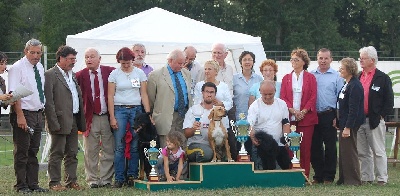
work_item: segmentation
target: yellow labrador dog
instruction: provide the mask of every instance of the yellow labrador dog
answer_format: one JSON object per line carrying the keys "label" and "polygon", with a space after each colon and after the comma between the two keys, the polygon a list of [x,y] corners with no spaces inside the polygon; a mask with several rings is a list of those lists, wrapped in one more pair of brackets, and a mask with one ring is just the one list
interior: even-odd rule
{"label": "yellow labrador dog", "polygon": [[224,107],[222,106],[214,106],[209,115],[208,118],[210,122],[208,129],[208,137],[211,149],[212,149],[214,154],[213,157],[212,162],[213,162],[217,161],[217,157],[218,155],[218,161],[222,161],[221,160],[221,154],[216,155],[218,154],[216,152],[216,147],[225,147],[227,158],[229,162],[233,162],[232,157],[231,159],[230,147],[228,143],[228,136],[226,128],[225,128],[221,122],[221,119],[226,116],[226,111]]}

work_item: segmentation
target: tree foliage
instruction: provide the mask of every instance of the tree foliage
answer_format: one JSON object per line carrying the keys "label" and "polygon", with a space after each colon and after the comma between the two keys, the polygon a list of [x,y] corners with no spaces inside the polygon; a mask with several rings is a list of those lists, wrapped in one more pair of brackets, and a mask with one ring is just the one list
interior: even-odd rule
{"label": "tree foliage", "polygon": [[[362,46],[373,45],[379,50],[385,51],[379,55],[392,56],[400,55],[400,0],[323,0],[217,0],[113,0],[40,0],[35,2],[24,0],[3,0],[0,4],[2,27],[0,31],[1,50],[18,49],[31,37],[39,37],[42,42],[49,47],[49,51],[55,51],[59,45],[65,44],[66,35],[79,33],[154,7],[158,7],[226,30],[235,31],[261,37],[265,50],[286,51],[299,47],[309,50],[317,50],[324,46],[336,51],[357,50]],[[177,24],[177,28],[186,28]]]}

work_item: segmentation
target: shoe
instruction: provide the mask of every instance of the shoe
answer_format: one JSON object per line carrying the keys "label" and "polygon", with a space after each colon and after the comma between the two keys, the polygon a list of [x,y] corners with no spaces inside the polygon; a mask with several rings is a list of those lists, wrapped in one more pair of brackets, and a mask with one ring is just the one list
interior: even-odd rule
{"label": "shoe", "polygon": [[99,188],[99,185],[94,183],[92,183],[92,185],[91,183],[89,187],[92,188]]}
{"label": "shoe", "polygon": [[49,187],[51,189],[49,190],[58,191],[63,191],[67,189],[67,188],[61,185],[61,184],[57,184]]}
{"label": "shoe", "polygon": [[139,179],[137,178],[139,177],[129,176],[128,175],[128,180],[126,182],[127,185],[130,186],[134,186],[134,181]]}
{"label": "shoe", "polygon": [[28,188],[22,188],[17,190],[18,193],[27,194],[32,193],[32,190]]}
{"label": "shoe", "polygon": [[383,181],[378,181],[377,184],[379,186],[385,186],[387,183]]}
{"label": "shoe", "polygon": [[76,190],[81,190],[85,189],[78,184],[79,183],[73,182],[69,184],[65,187],[68,188]]}
{"label": "shoe", "polygon": [[100,187],[110,188],[113,186],[109,183],[105,183],[107,184],[104,184]]}
{"label": "shoe", "polygon": [[323,182],[315,179],[313,179],[312,184],[319,184]]}
{"label": "shoe", "polygon": [[333,181],[330,181],[326,180],[322,183],[325,185],[329,185],[333,183]]}
{"label": "shoe", "polygon": [[371,181],[362,181],[362,185],[366,185],[374,183]]}
{"label": "shoe", "polygon": [[35,188],[30,189],[34,192],[40,193],[49,192],[49,190],[44,188],[39,187],[35,187]]}
{"label": "shoe", "polygon": [[124,183],[120,182],[117,181],[113,183],[115,184],[111,187],[116,188],[122,188],[123,184]]}

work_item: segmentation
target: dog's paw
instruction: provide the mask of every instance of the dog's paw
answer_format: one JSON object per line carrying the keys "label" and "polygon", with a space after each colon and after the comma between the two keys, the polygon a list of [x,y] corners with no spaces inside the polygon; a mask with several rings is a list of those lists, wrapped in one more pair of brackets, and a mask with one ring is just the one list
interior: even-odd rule
{"label": "dog's paw", "polygon": [[228,159],[228,162],[236,162],[232,159]]}
{"label": "dog's paw", "polygon": [[217,160],[217,162],[221,162],[221,160]]}
{"label": "dog's paw", "polygon": [[212,160],[210,161],[212,162],[216,162],[218,160],[214,159]]}

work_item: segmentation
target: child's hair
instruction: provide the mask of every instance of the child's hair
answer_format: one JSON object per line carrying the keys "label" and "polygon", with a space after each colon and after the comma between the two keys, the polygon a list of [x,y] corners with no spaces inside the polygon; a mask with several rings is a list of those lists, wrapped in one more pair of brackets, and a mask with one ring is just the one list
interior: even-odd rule
{"label": "child's hair", "polygon": [[170,142],[177,146],[181,146],[185,140],[185,138],[183,134],[184,133],[182,133],[178,131],[170,131],[167,136],[167,138],[169,141]]}

